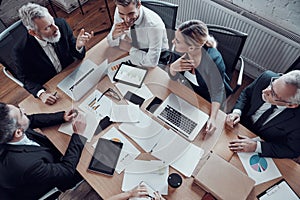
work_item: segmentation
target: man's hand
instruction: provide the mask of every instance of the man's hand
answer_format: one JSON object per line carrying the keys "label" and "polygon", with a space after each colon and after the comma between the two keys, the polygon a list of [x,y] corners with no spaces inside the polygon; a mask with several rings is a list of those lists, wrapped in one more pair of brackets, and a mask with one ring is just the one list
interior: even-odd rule
{"label": "man's hand", "polygon": [[53,94],[44,92],[43,91],[39,97],[39,99],[41,99],[43,103],[50,105],[52,105],[56,103],[59,98],[57,94]]}
{"label": "man's hand", "polygon": [[73,119],[73,121],[72,125],[74,133],[81,134],[82,136],[84,132],[86,127],[86,120],[83,114],[79,113],[76,118]]}
{"label": "man's hand", "polygon": [[129,28],[129,27],[125,25],[125,23],[124,22],[120,22],[120,23],[115,24],[115,28],[112,33],[112,38],[115,39],[126,33],[127,30],[128,32]]}
{"label": "man's hand", "polygon": [[227,125],[231,127],[232,129],[239,121],[240,123],[240,115],[236,113],[230,113],[232,114],[228,114],[226,117],[226,121],[225,121]]}
{"label": "man's hand", "polygon": [[76,44],[76,48],[79,50],[80,49],[84,46],[85,46],[88,41],[94,36],[94,32],[93,31],[90,33],[84,31],[86,30],[82,29],[81,30],[77,38]]}
{"label": "man's hand", "polygon": [[78,113],[78,110],[74,109],[72,109],[67,112],[65,112],[64,117],[65,122],[69,122],[73,120],[73,119],[77,117]]}
{"label": "man's hand", "polygon": [[255,152],[257,144],[256,141],[253,140],[245,136],[239,135],[238,134],[238,139],[232,140],[229,144],[229,149],[234,152]]}
{"label": "man's hand", "polygon": [[190,69],[194,69],[194,60],[189,60],[184,57],[186,57],[186,53],[178,59],[173,63],[170,66],[170,72],[174,77],[176,74],[176,72],[187,71],[192,70]]}
{"label": "man's hand", "polygon": [[129,52],[131,48],[132,47],[131,42],[127,41],[129,40],[121,39],[123,40],[120,40],[119,48],[124,51]]}

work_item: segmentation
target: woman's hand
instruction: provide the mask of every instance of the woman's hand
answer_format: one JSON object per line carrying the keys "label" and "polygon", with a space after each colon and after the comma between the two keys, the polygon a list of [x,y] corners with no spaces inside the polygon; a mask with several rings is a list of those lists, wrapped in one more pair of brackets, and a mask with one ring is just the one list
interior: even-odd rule
{"label": "woman's hand", "polygon": [[186,57],[186,53],[170,65],[170,71],[171,75],[175,76],[177,72],[186,71],[188,71],[194,68],[194,60],[189,60],[184,57]]}

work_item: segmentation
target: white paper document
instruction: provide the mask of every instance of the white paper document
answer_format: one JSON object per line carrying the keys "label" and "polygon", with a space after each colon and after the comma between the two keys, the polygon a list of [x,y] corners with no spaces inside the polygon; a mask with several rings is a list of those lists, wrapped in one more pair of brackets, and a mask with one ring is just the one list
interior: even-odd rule
{"label": "white paper document", "polygon": [[92,94],[87,97],[79,106],[79,108],[86,112],[91,112],[95,113],[98,118],[101,119],[106,116],[109,116],[110,118],[111,110],[112,106],[116,104],[111,100],[111,99],[104,95],[101,98],[102,93],[98,90],[95,90]]}
{"label": "white paper document", "polygon": [[132,139],[142,148],[147,152],[150,152],[156,145],[160,139],[164,134],[167,134],[168,130],[161,125],[157,122],[141,111],[140,114],[140,122],[136,123],[122,123],[118,128],[122,131]]}
{"label": "white paper document", "polygon": [[261,200],[285,200],[283,199],[290,200],[299,200],[299,198],[298,196],[292,189],[284,179],[277,183],[263,193],[259,195],[258,199]]}
{"label": "white paper document", "polygon": [[141,87],[142,88],[139,88],[125,84],[121,83],[118,83],[115,85],[123,96],[129,91],[147,100],[153,97],[154,96],[148,87],[143,83]]}
{"label": "white paper document", "polygon": [[[132,144],[114,127],[113,127],[105,133],[105,134],[101,137],[109,140],[114,139],[116,139],[123,143],[123,145],[118,161],[115,171],[120,174],[127,166],[131,164],[134,160],[140,153],[140,151]],[[97,143],[97,142],[92,146],[95,148]]]}
{"label": "white paper document", "polygon": [[110,116],[110,120],[114,122],[139,122],[140,110],[139,106],[134,104],[122,105],[113,104],[112,107]]}
{"label": "white paper document", "polygon": [[180,172],[184,175],[188,177],[191,177],[192,174],[203,155],[204,154],[204,150],[197,146],[191,143],[187,149],[184,154],[171,164],[171,166]]}
{"label": "white paper document", "polygon": [[238,153],[238,155],[249,177],[255,180],[255,185],[257,185],[268,181],[277,178],[281,176],[281,174],[277,167],[272,159],[272,158],[261,157],[256,153]]}
{"label": "white paper document", "polygon": [[[86,113],[81,113],[85,116],[86,120],[87,123],[86,128],[83,134],[87,139],[87,142],[90,142],[98,125],[100,121],[100,118],[95,115],[95,113],[89,112],[84,112]],[[74,131],[73,130],[72,126],[72,122],[62,123],[58,130],[60,132],[70,135],[72,135]]]}
{"label": "white paper document", "polygon": [[135,123],[122,123],[119,127],[119,129],[126,133],[129,137],[139,139],[148,139],[153,137],[159,134],[162,129],[166,129],[163,126],[146,114],[144,112],[140,111],[139,118],[139,122]]}
{"label": "white paper document", "polygon": [[157,191],[164,195],[168,195],[168,186],[167,179],[169,172],[169,166],[166,166],[162,161],[154,160],[149,161],[139,160],[134,160],[125,170],[125,171],[122,184],[122,191],[126,191],[130,190],[136,186],[142,181],[146,182],[150,185]]}

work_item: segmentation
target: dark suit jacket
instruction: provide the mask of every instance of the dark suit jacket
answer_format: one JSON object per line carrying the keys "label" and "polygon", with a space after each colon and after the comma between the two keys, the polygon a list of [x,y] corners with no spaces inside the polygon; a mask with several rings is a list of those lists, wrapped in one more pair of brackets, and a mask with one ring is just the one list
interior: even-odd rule
{"label": "dark suit jacket", "polygon": [[[23,83],[26,90],[32,94],[36,96],[37,92],[44,87],[41,86],[57,74],[57,73],[52,63],[36,39],[32,35],[27,34],[26,38],[18,43],[14,48],[13,52],[13,56],[16,67],[16,74],[18,79]],[[76,60],[73,58],[83,59],[85,55],[85,48],[80,54],[76,49],[76,39],[74,38],[72,30],[64,19],[56,18],[55,23],[58,27],[61,33],[61,38],[58,43],[58,49],[60,53],[58,56],[63,69]]]}
{"label": "dark suit jacket", "polygon": [[42,146],[24,145],[19,145],[3,144],[0,148],[0,188],[12,197],[12,199],[37,199],[55,187],[63,188],[63,187],[71,184],[72,180],[74,181],[76,173],[76,167],[81,155],[86,139],[78,134],[73,134],[70,143],[63,157],[46,137],[32,130],[33,128],[49,126],[55,125],[63,122],[63,112],[51,114],[42,114],[29,116],[30,122],[30,127],[26,132],[27,137],[39,143]]}
{"label": "dark suit jacket", "polygon": [[252,83],[248,87],[243,90],[234,108],[235,109],[239,109],[242,111],[241,122],[242,124],[259,136],[265,141],[261,143],[262,145],[262,151],[261,155],[266,157],[287,158],[292,158],[300,156],[300,125],[299,121],[300,117],[300,107],[294,108],[287,108],[263,126],[258,130],[251,130],[252,121],[250,118],[259,108],[264,102],[262,98],[262,90],[268,87],[270,83],[271,77],[276,77],[279,75],[270,71],[266,71]]}

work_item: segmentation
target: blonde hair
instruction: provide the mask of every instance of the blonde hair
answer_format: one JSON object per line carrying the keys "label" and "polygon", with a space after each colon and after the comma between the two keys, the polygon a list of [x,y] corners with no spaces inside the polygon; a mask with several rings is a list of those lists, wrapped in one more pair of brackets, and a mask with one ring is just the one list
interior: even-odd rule
{"label": "blonde hair", "polygon": [[216,40],[211,36],[209,34],[206,24],[199,20],[188,20],[190,21],[183,22],[178,28],[178,29],[182,34],[186,43],[189,45],[193,45],[197,46],[199,45],[201,46],[205,44],[206,46],[216,48],[217,44]]}

